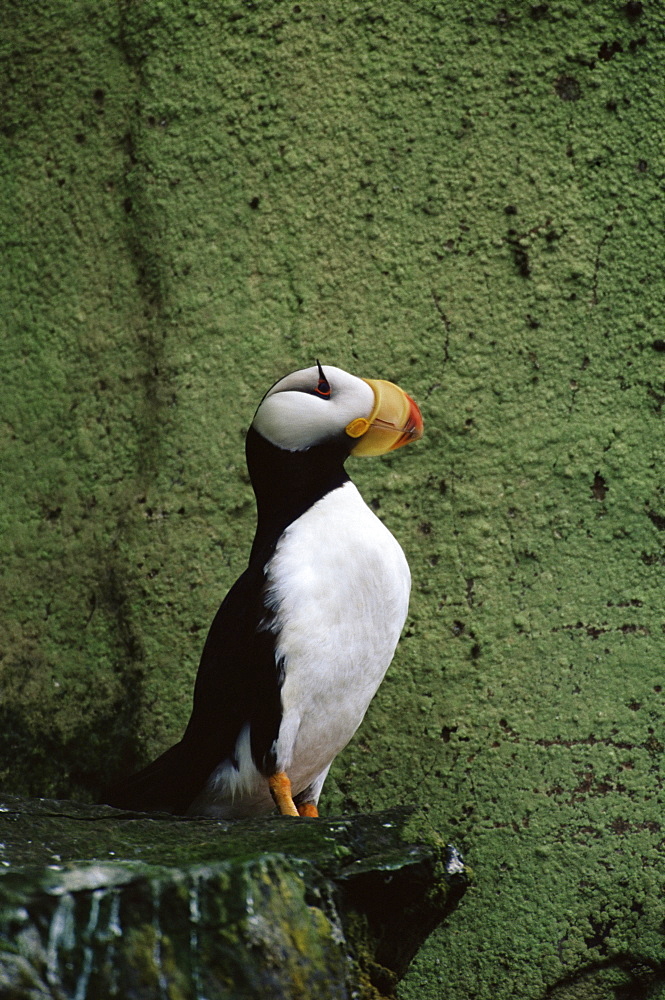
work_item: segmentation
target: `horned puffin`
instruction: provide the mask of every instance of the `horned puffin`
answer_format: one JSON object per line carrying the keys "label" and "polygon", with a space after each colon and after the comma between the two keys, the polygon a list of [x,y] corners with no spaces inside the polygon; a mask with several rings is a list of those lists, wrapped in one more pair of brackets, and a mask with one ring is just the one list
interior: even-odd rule
{"label": "horned puffin", "polygon": [[388,381],[361,378],[321,363],[287,375],[271,386],[259,405],[246,438],[246,460],[257,503],[257,527],[247,568],[232,587],[214,618],[205,643],[195,685],[192,714],[182,739],[139,773],[118,780],[105,792],[104,801],[119,808],[227,818],[246,817],[277,809],[285,815],[318,816],[317,803],[332,761],[354,735],[391,661],[406,617],[411,574],[399,543],[365,503],[343,467],[349,455],[381,455],[422,437],[423,423],[419,407],[402,389]]}

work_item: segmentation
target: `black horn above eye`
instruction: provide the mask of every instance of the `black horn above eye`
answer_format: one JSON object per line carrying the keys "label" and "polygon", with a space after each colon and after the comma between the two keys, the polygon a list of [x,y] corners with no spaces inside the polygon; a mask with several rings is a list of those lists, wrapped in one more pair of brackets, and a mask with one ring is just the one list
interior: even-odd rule
{"label": "black horn above eye", "polygon": [[324,398],[330,398],[331,392],[330,385],[325,375],[319,360],[317,359],[316,363],[317,363],[319,375],[317,387],[314,391],[315,394]]}

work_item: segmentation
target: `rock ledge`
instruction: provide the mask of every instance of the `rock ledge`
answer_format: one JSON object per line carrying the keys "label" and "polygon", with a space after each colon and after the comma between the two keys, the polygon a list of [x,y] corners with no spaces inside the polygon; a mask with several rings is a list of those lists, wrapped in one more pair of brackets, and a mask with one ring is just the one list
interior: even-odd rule
{"label": "rock ledge", "polygon": [[233,823],[133,813],[54,800],[25,800],[7,797],[0,806],[0,996],[20,1000],[121,997],[125,1000],[230,1000],[234,998],[376,998],[393,996],[396,983],[429,933],[455,907],[466,886],[467,875],[459,852],[442,842],[409,844],[405,829],[413,810],[399,809],[372,815],[297,821],[279,817]]}

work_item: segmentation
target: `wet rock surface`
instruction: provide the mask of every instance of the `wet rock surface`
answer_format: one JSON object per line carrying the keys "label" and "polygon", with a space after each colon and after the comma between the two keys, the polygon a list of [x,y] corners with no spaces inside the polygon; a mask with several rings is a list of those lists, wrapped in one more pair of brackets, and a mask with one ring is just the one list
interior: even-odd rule
{"label": "wet rock surface", "polygon": [[341,998],[390,996],[418,947],[459,901],[468,881],[463,862],[454,848],[441,843],[409,844],[407,833],[411,810],[393,810],[370,816],[294,821],[279,817],[235,823],[142,814],[55,800],[7,798],[0,805],[0,997],[21,1000],[104,997],[215,1000],[219,998],[298,997]]}

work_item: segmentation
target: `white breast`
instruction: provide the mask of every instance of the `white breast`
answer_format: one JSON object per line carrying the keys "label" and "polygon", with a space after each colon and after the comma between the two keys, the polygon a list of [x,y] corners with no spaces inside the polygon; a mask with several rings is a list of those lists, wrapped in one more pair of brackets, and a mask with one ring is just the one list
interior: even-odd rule
{"label": "white breast", "polygon": [[[410,572],[399,543],[363,501],[356,487],[349,481],[320,500],[285,530],[267,567],[267,603],[275,614],[270,626],[275,635],[276,655],[285,668],[282,696],[283,715],[276,746],[277,768],[288,773],[295,796],[317,780],[317,798],[328,766],[354,735],[391,661],[408,611]],[[230,818],[270,810],[273,805],[265,778],[260,775],[251,758],[249,728],[243,728],[235,747],[236,767],[228,760],[219,765],[189,810],[193,813]]]}
{"label": "white breast", "polygon": [[355,486],[350,481],[322,499],[286,529],[267,568],[268,602],[275,612],[276,654],[286,665],[282,694],[283,718],[277,745],[278,768],[289,773],[295,792],[303,789],[322,772],[353,736],[390,663],[407,614],[411,577],[402,549],[386,527],[367,507]]}

